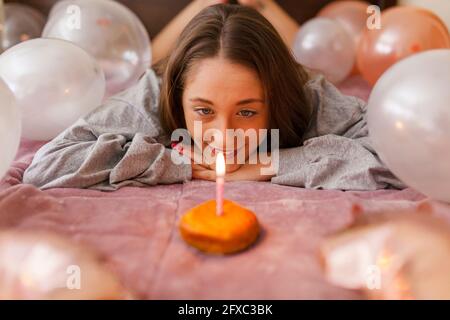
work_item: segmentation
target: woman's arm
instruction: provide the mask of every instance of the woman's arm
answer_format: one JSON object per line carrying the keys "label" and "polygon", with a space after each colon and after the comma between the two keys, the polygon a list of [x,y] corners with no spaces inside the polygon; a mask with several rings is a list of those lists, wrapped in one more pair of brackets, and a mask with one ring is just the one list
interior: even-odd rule
{"label": "woman's arm", "polygon": [[357,98],[344,95],[322,76],[318,76],[307,83],[306,88],[309,93],[315,109],[309,131],[305,135],[306,140],[302,146],[294,148],[280,150],[279,157],[279,169],[276,176],[271,179],[272,183],[315,189],[361,190],[372,190],[388,188],[405,188],[404,184],[390,172],[380,159],[373,148],[369,136],[366,113],[367,105],[363,101]]}
{"label": "woman's arm", "polygon": [[300,25],[282,8],[273,0],[239,0],[238,2],[243,5],[251,6],[257,10],[268,20],[269,20],[281,36],[288,47],[291,48],[293,44],[296,35],[300,27]]}
{"label": "woman's arm", "polygon": [[[166,147],[162,142],[166,137],[162,133],[157,116],[156,108],[159,94],[158,79],[152,70],[148,70],[137,85],[118,95],[111,98],[103,105],[76,123],[40,149],[36,154],[31,164],[24,174],[23,182],[34,185],[42,189],[61,187],[70,188],[87,188],[107,191],[114,190],[124,186],[141,186],[182,182],[191,179],[191,164],[183,164],[178,153]],[[172,162],[174,158],[181,161]]]}
{"label": "woman's arm", "polygon": [[365,191],[389,188],[403,189],[405,185],[397,179],[381,161],[373,150],[367,137],[353,139],[331,134],[307,140],[304,145],[296,148],[280,150],[280,167],[277,175],[270,182],[277,184],[300,187],[310,189],[328,189],[354,191]]}
{"label": "woman's arm", "polygon": [[210,5],[227,2],[227,0],[194,0],[185,8],[162,30],[155,38],[152,42],[152,51],[153,59],[152,63],[155,65],[169,54],[176,39],[191,19],[204,8]]}

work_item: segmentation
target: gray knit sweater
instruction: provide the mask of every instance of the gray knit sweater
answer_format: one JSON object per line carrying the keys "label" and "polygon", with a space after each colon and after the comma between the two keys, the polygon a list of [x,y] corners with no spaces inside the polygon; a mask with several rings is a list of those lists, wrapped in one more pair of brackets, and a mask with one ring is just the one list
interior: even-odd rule
{"label": "gray knit sweater", "polygon": [[[160,81],[150,68],[135,86],[109,99],[101,106],[80,120],[41,148],[36,154],[31,165],[24,173],[23,182],[34,185],[42,189],[63,187],[72,188],[86,188],[109,191],[125,186],[137,186],[141,187],[162,184],[180,183],[192,179],[192,167],[187,164],[175,164],[171,158],[171,153],[177,151],[170,149],[170,138],[162,131],[158,118],[158,104]],[[366,120],[366,104],[357,98],[343,95],[331,84],[320,76],[312,79],[305,85],[311,95],[314,111],[312,125],[306,135],[307,139],[303,145],[295,148],[279,150],[279,173],[271,179],[272,183],[299,187],[321,189],[362,190],[371,190],[387,188],[403,188],[404,186],[381,162],[370,144]],[[173,157],[182,157],[176,153]]]}

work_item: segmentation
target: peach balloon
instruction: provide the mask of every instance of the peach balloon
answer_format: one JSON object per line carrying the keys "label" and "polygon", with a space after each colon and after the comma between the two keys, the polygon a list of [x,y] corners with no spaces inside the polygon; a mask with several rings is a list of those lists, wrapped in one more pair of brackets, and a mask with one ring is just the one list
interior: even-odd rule
{"label": "peach balloon", "polygon": [[[318,16],[333,19],[339,22],[353,38],[356,47],[358,46],[361,35],[366,26],[368,17],[367,8],[371,5],[367,2],[363,1],[337,1],[331,3],[323,8],[318,14]],[[356,62],[352,73],[355,74],[359,73]]]}
{"label": "peach balloon", "polygon": [[417,53],[433,49],[450,48],[450,37],[447,29],[444,23],[434,14],[430,11],[419,8],[405,6],[389,9],[382,13],[381,19],[382,25],[381,29],[365,30],[361,39],[357,52],[357,63],[362,75],[370,84],[374,85],[383,73],[391,66],[400,60]]}
{"label": "peach balloon", "polygon": [[399,4],[404,5],[410,5],[427,9],[433,12],[440,17],[447,26],[450,33],[450,0],[399,0]]}

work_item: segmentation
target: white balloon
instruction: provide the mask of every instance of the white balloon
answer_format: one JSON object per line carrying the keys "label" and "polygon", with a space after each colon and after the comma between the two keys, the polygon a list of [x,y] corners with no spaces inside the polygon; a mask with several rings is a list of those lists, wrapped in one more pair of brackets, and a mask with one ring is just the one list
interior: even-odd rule
{"label": "white balloon", "polygon": [[374,145],[381,158],[394,174],[410,186],[435,199],[450,202],[450,50],[446,49],[428,51],[412,56],[399,62],[386,71],[376,84],[369,99],[368,112],[368,123],[370,135]]}
{"label": "white balloon", "polygon": [[1,147],[0,158],[0,180],[9,168],[16,155],[20,142],[21,130],[20,111],[16,104],[13,94],[2,79],[0,79],[0,143]]}
{"label": "white balloon", "polygon": [[54,39],[35,39],[18,44],[4,52],[0,57],[0,74],[16,97],[17,103],[22,113],[22,119],[23,137],[34,140],[49,140],[53,138],[89,112],[101,104],[105,90],[105,81],[103,72],[97,62],[81,48],[67,41]]}
{"label": "white balloon", "polygon": [[443,20],[447,27],[450,33],[450,0],[399,0],[399,5],[411,5],[424,8],[429,10],[433,12]]}
{"label": "white balloon", "polygon": [[353,69],[356,53],[355,44],[352,37],[340,23],[328,18],[315,18],[302,25],[296,36],[293,47],[294,54],[298,62],[309,69],[323,73],[330,82],[338,83],[345,79]]}
{"label": "white balloon", "polygon": [[49,19],[43,31],[43,37],[64,39],[73,42],[83,48],[98,60],[105,73],[107,85],[107,97],[128,88],[135,83],[151,64],[151,52],[149,36],[144,26],[137,16],[129,9],[116,1],[106,0],[65,0],[57,2],[51,11]]}

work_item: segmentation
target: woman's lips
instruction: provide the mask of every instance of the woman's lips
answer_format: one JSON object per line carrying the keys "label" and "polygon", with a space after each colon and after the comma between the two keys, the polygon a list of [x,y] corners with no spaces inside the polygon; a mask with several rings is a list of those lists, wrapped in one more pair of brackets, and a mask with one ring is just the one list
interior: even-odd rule
{"label": "woman's lips", "polygon": [[213,155],[215,155],[219,152],[223,153],[224,157],[227,159],[228,159],[232,158],[237,157],[238,152],[243,148],[246,146],[244,146],[238,149],[228,150],[226,150],[215,148],[211,146]]}

